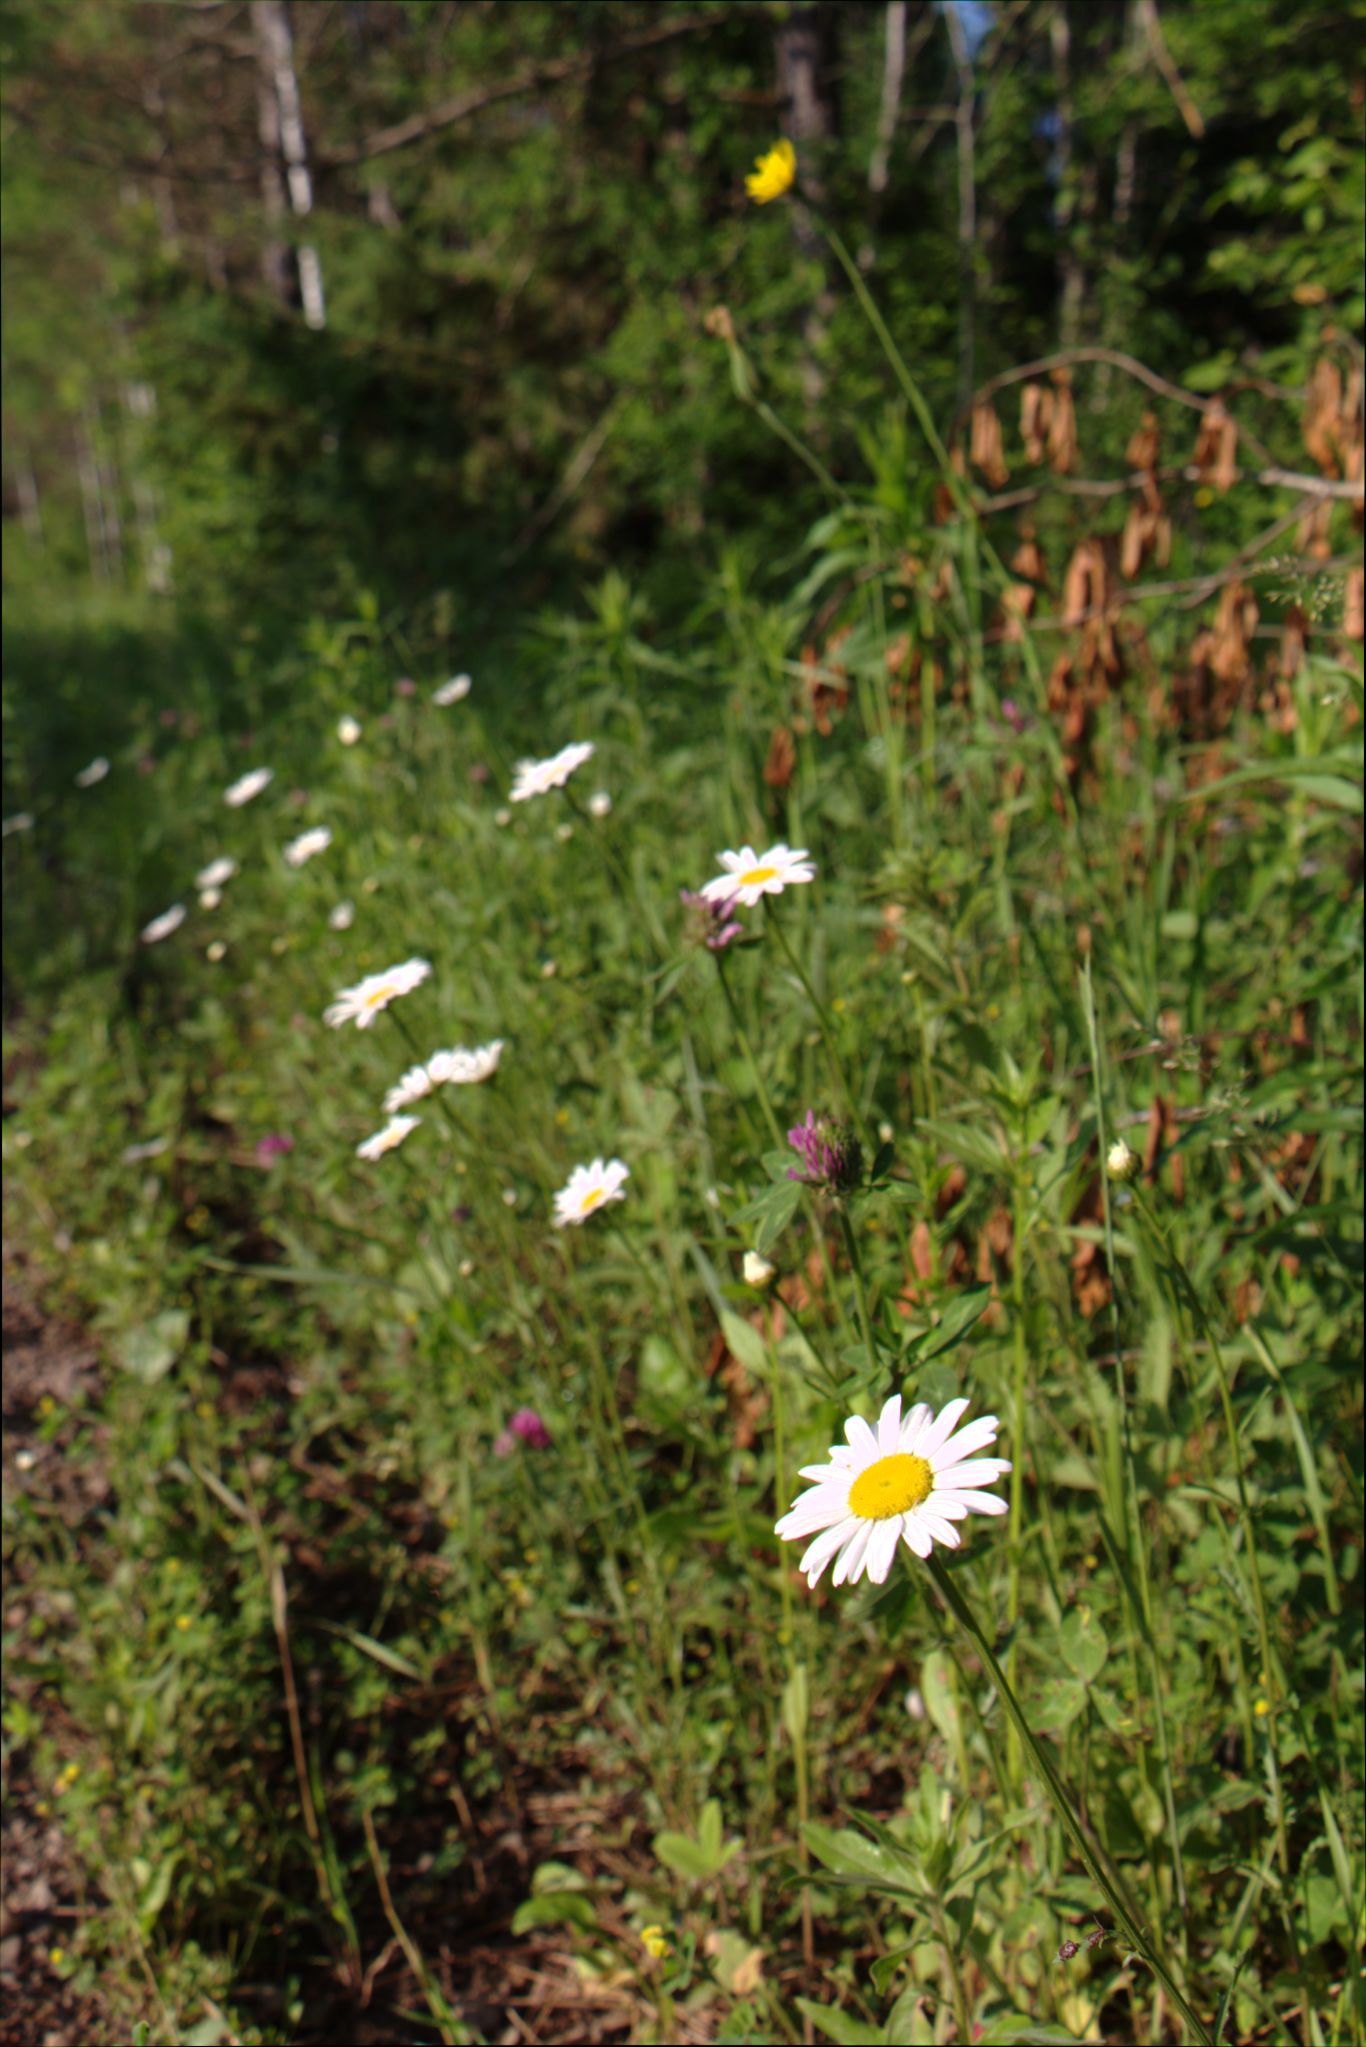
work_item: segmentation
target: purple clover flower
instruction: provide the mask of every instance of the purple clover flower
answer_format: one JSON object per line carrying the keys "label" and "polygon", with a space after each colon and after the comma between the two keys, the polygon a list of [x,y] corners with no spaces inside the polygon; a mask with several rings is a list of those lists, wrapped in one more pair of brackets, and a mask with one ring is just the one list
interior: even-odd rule
{"label": "purple clover flower", "polygon": [[732,916],[737,898],[731,897],[719,901],[707,898],[704,894],[682,889],[679,894],[685,913],[685,935],[689,942],[715,952],[723,951],[738,937],[743,934],[744,926]]}
{"label": "purple clover flower", "polygon": [[255,1157],[258,1164],[265,1168],[269,1168],[276,1158],[287,1154],[294,1149],[294,1139],[289,1135],[277,1133],[267,1133],[255,1145]]}
{"label": "purple clover flower", "polygon": [[534,1409],[523,1407],[514,1412],[508,1425],[511,1432],[531,1449],[546,1449],[551,1447],[551,1436],[542,1419]]}
{"label": "purple clover flower", "polygon": [[789,1168],[788,1178],[837,1194],[850,1192],[860,1184],[863,1174],[863,1155],[858,1139],[850,1126],[825,1116],[817,1117],[815,1110],[808,1110],[805,1121],[787,1132],[788,1141],[801,1161],[801,1168]]}

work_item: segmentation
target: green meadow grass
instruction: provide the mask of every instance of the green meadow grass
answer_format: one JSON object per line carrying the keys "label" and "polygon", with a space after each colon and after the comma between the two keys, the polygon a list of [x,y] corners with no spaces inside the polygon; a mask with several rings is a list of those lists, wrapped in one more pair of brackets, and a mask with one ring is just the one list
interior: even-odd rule
{"label": "green meadow grass", "polygon": [[[479,2040],[491,2022],[468,1998],[470,1925],[496,1922],[503,1951],[570,1957],[585,2001],[615,1998],[617,2039],[999,2040],[1362,2039],[1359,675],[1319,656],[1295,679],[1293,730],[1240,711],[1214,765],[1134,685],[1098,707],[1086,776],[1069,784],[1034,660],[983,649],[970,605],[946,628],[961,691],[895,703],[886,656],[905,592],[885,566],[848,604],[833,729],[812,722],[802,656],[814,593],[840,571],[830,540],[771,605],[729,564],[684,631],[651,633],[621,578],[497,657],[407,640],[370,610],[277,647],[159,639],[139,618],[15,634],[5,719],[36,828],[6,839],[7,1168],[14,1238],[54,1302],[80,1311],[101,1339],[100,1393],[32,1415],[38,1458],[10,1487],[4,1536],[24,1619],[11,1627],[5,1738],[84,1858],[92,1906],[61,1966],[109,1988],[150,2039],[304,2041],[344,2032],[385,1941],[402,1953],[374,1995],[393,2039]],[[807,1590],[772,1526],[844,1423],[894,1392],[1000,1416],[1009,1516],[969,1521],[946,1581],[978,1621],[1103,1865],[1109,1896],[1074,1850],[971,1635],[904,1549],[885,1586]],[[707,881],[722,847],[807,846],[818,879],[742,916],[747,938],[720,958],[687,946],[679,891]],[[497,1077],[417,1104],[422,1126],[383,1160],[355,1157],[403,1069],[442,1046],[506,1040]],[[814,1106],[850,1115],[875,1173],[843,1213],[788,1181],[781,1133]],[[338,989],[415,954],[434,971],[364,1032],[320,1020]],[[551,1228],[551,1200],[577,1163],[619,1155],[628,1195],[571,1231]],[[512,763],[584,738],[597,750],[564,790],[510,807]],[[71,1525],[50,1473],[90,1462],[110,1475],[106,1504]],[[1109,1183],[1098,1163],[1118,1136],[1143,1157],[1151,1127],[1162,1139],[1140,1180]],[[220,852],[241,862],[215,910],[196,907],[193,874]],[[552,1447],[493,1451],[517,1407],[542,1416]],[[779,1269],[778,1314],[741,1277],[756,1244]],[[220,792],[259,760],[276,779],[239,811]],[[332,846],[294,873],[282,845],[322,822]],[[140,948],[138,928],[178,900],[190,913],[172,938]],[[776,724],[795,731],[787,786],[764,778]],[[464,703],[431,705],[448,663],[474,672]],[[1135,1942],[1142,1936],[1198,2021],[1194,2031]],[[69,778],[98,749],[114,769],[85,792]]]}

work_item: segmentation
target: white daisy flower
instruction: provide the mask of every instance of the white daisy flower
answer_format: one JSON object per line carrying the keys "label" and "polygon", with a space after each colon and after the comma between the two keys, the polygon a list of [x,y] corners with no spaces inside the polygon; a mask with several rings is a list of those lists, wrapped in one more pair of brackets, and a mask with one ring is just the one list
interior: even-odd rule
{"label": "white daisy flower", "polygon": [[342,745],[349,747],[354,746],[362,735],[362,726],[353,716],[346,714],[341,717],[336,728],[338,738]]}
{"label": "white daisy flower", "polygon": [[357,1155],[369,1161],[376,1160],[402,1143],[405,1139],[420,1123],[420,1118],[400,1115],[392,1117],[386,1125],[356,1147]]}
{"label": "white daisy flower", "polygon": [[432,702],[442,708],[448,707],[460,701],[468,695],[471,688],[471,677],[467,674],[460,674],[453,677],[438,687],[432,694]]}
{"label": "white daisy flower", "polygon": [[833,1584],[856,1583],[863,1574],[877,1584],[885,1582],[900,1538],[918,1557],[927,1558],[936,1543],[956,1549],[961,1540],[955,1524],[974,1513],[1004,1515],[1009,1502],[982,1489],[1012,1469],[1008,1461],[976,1455],[996,1439],[998,1419],[990,1415],[957,1429],[969,1400],[954,1399],[936,1417],[929,1405],[916,1405],[902,1421],[900,1396],[893,1396],[884,1406],[875,1428],[857,1415],[845,1422],[846,1444],[831,1447],[828,1464],[802,1467],[801,1476],[817,1481],[776,1525],[776,1534],[788,1542],[814,1536],[799,1563],[813,1589],[833,1557]]}
{"label": "white daisy flower", "polygon": [[1120,1137],[1107,1150],[1106,1169],[1108,1177],[1123,1184],[1133,1178],[1139,1169],[1139,1159],[1126,1142]]}
{"label": "white daisy flower", "polygon": [[366,977],[358,984],[342,990],[324,1014],[324,1022],[335,1028],[353,1020],[360,1029],[368,1028],[389,1002],[417,988],[432,973],[431,964],[424,959],[414,958],[380,973]]}
{"label": "white daisy flower", "polygon": [[332,831],[324,826],[320,826],[305,831],[284,847],[282,856],[291,868],[298,869],[318,854],[326,850],[332,842]]}
{"label": "white daisy flower", "polygon": [[603,819],[611,813],[613,806],[612,795],[606,790],[598,790],[589,799],[588,808],[591,815],[596,819]]}
{"label": "white daisy flower", "polygon": [[554,1222],[557,1227],[582,1224],[597,1208],[624,1199],[624,1184],[629,1175],[629,1168],[619,1159],[604,1160],[598,1156],[589,1165],[575,1167],[566,1186],[554,1196]]}
{"label": "white daisy flower", "polygon": [[700,893],[708,901],[731,901],[748,907],[756,904],[763,895],[780,895],[786,887],[812,881],[816,871],[805,849],[793,849],[779,842],[760,855],[748,844],[736,851],[724,851],[717,857],[727,872],[706,883]]}
{"label": "white daisy flower", "polygon": [[184,904],[176,904],[159,916],[150,921],[141,932],[142,942],[149,945],[157,943],[174,933],[184,921],[187,913]]}
{"label": "white daisy flower", "polygon": [[434,1082],[427,1066],[417,1065],[407,1070],[396,1085],[391,1088],[384,1097],[383,1106],[386,1114],[392,1116],[401,1110],[405,1109],[431,1092]]}
{"label": "white daisy flower", "polygon": [[201,889],[213,889],[220,888],[238,872],[238,863],[230,857],[222,856],[213,860],[196,874],[196,886]]}
{"label": "white daisy flower", "polygon": [[74,780],[76,786],[83,789],[94,786],[104,779],[110,772],[110,763],[107,758],[101,756],[95,758],[84,768],[75,775]]}
{"label": "white daisy flower", "polygon": [[517,763],[510,798],[511,802],[520,802],[563,786],[573,772],[594,755],[593,743],[579,742],[567,745],[556,754],[542,761],[524,760]]}
{"label": "white daisy flower", "polygon": [[472,1048],[459,1047],[436,1053],[428,1063],[426,1071],[431,1084],[474,1084],[489,1079],[497,1069],[504,1044],[503,1040],[494,1040],[483,1046]]}
{"label": "white daisy flower", "polygon": [[205,950],[206,959],[211,963],[220,963],[225,956],[227,948],[224,942],[220,940],[214,940],[209,943]]}
{"label": "white daisy flower", "polygon": [[354,922],[355,912],[354,904],[348,900],[336,905],[329,914],[328,921],[329,926],[333,931],[343,932],[349,929]]}
{"label": "white daisy flower", "polygon": [[7,837],[16,833],[27,832],[33,828],[34,816],[26,811],[11,815],[0,823],[0,836]]}
{"label": "white daisy flower", "polygon": [[222,899],[222,891],[214,886],[200,890],[198,898],[201,909],[212,910],[220,906]]}
{"label": "white daisy flower", "polygon": [[776,1277],[776,1266],[754,1250],[747,1250],[744,1254],[742,1264],[743,1277],[746,1284],[760,1291],[767,1290]]}
{"label": "white daisy flower", "polygon": [[223,800],[229,807],[238,808],[249,802],[264,790],[274,778],[274,771],[266,767],[260,767],[246,773],[228,787],[224,792]]}

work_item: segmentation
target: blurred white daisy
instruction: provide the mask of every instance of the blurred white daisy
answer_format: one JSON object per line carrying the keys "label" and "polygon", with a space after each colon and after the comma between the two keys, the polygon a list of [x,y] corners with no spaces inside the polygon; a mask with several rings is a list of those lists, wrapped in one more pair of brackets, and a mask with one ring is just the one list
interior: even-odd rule
{"label": "blurred white daisy", "polygon": [[475,1048],[459,1047],[436,1053],[428,1063],[426,1070],[431,1084],[474,1084],[489,1079],[497,1069],[504,1044],[503,1040],[495,1040]]}
{"label": "blurred white daisy", "polygon": [[414,958],[377,974],[368,976],[353,986],[342,990],[324,1014],[324,1022],[335,1028],[353,1020],[360,1029],[368,1028],[391,1001],[415,989],[429,976],[432,970],[429,961]]}
{"label": "blurred white daisy", "polygon": [[596,819],[603,819],[611,813],[613,806],[613,800],[611,794],[605,790],[598,790],[590,798],[588,804],[589,813]]}
{"label": "blurred white daisy", "polygon": [[0,826],[0,836],[7,837],[13,834],[29,831],[33,828],[34,821],[33,814],[26,812],[21,812],[4,819]]}
{"label": "blurred white daisy", "polygon": [[230,807],[237,808],[243,806],[264,790],[274,778],[274,771],[266,767],[260,767],[246,773],[231,784],[224,792],[223,800]]}
{"label": "blurred white daisy", "polygon": [[629,1168],[617,1157],[607,1161],[598,1156],[589,1165],[576,1167],[565,1187],[554,1196],[554,1222],[557,1227],[580,1224],[602,1206],[625,1198],[623,1185],[629,1176]]}
{"label": "blurred white daisy", "polygon": [[104,779],[110,772],[110,763],[107,758],[100,756],[91,760],[89,764],[75,775],[74,780],[76,786],[83,789],[94,786]]}
{"label": "blurred white daisy", "polygon": [[936,1417],[929,1405],[916,1405],[902,1421],[900,1395],[885,1403],[875,1428],[857,1415],[845,1422],[846,1444],[831,1447],[828,1464],[802,1467],[801,1476],[817,1481],[776,1525],[776,1533],[787,1542],[813,1537],[799,1565],[813,1588],[834,1557],[833,1584],[854,1583],[865,1573],[874,1584],[885,1582],[900,1538],[918,1557],[927,1558],[936,1543],[956,1549],[961,1540],[955,1524],[975,1513],[1002,1515],[1009,1511],[1006,1499],[980,1489],[1012,1470],[1009,1462],[976,1454],[996,1439],[998,1420],[990,1415],[957,1429],[969,1400],[954,1399]]}
{"label": "blurred white daisy", "polygon": [[326,850],[332,842],[332,831],[327,827],[322,826],[308,829],[286,845],[283,850],[283,857],[289,866],[297,870],[318,854]]}
{"label": "blurred white daisy", "polygon": [[372,1162],[399,1145],[420,1124],[421,1118],[400,1115],[392,1117],[386,1125],[356,1147],[357,1155]]}
{"label": "blurred white daisy", "polygon": [[209,887],[201,890],[198,897],[199,905],[202,909],[213,910],[221,905],[222,893],[218,887]]}
{"label": "blurred white daisy", "polygon": [[329,914],[328,923],[332,930],[342,932],[348,930],[354,922],[355,913],[354,904],[348,900],[336,905]]}
{"label": "blurred white daisy", "polygon": [[408,1107],[431,1092],[434,1082],[426,1065],[417,1065],[407,1070],[398,1082],[385,1095],[383,1105],[386,1114],[391,1116]]}
{"label": "blurred white daisy", "polygon": [[205,950],[206,959],[212,963],[220,963],[225,956],[227,948],[224,942],[220,940],[214,940],[209,943]]}
{"label": "blurred white daisy", "polygon": [[592,757],[595,748],[592,743],[578,742],[567,745],[554,755],[542,761],[522,760],[516,765],[510,801],[520,802],[563,786],[574,771]]}
{"label": "blurred white daisy", "polygon": [[355,745],[362,736],[362,728],[359,722],[352,716],[348,714],[341,717],[337,726],[337,735],[342,745],[349,747]]}
{"label": "blurred white daisy", "polygon": [[211,889],[220,888],[238,872],[238,863],[230,857],[222,856],[213,860],[196,874],[196,886],[201,889]]}
{"label": "blurred white daisy", "polygon": [[146,925],[141,932],[142,942],[149,945],[157,943],[174,933],[184,921],[187,913],[184,904],[176,904]]}
{"label": "blurred white daisy", "polygon": [[748,844],[736,851],[724,851],[717,857],[726,872],[705,884],[700,893],[708,901],[732,901],[748,907],[755,905],[763,895],[779,895],[786,887],[812,881],[816,870],[805,849],[793,849],[779,842],[760,855]]}
{"label": "blurred white daisy", "polygon": [[467,674],[461,674],[453,677],[438,687],[432,694],[432,702],[439,707],[448,707],[460,701],[468,695],[471,688],[471,677]]}

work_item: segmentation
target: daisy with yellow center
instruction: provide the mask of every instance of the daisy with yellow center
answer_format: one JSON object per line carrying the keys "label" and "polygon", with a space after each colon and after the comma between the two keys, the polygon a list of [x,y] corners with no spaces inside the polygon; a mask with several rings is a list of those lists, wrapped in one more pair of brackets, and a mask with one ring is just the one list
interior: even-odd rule
{"label": "daisy with yellow center", "polygon": [[795,183],[797,168],[795,149],[788,139],[782,138],[768,151],[756,159],[754,171],[746,177],[746,191],[756,204],[766,204],[785,195]]}
{"label": "daisy with yellow center", "polygon": [[600,1156],[585,1166],[576,1167],[565,1187],[554,1196],[554,1222],[557,1227],[581,1224],[600,1207],[624,1199],[624,1183],[629,1177],[629,1168],[618,1157],[605,1161]]}
{"label": "daisy with yellow center", "polygon": [[516,764],[510,800],[516,804],[563,786],[572,774],[592,756],[595,750],[592,742],[576,742],[566,746],[553,756],[541,761],[525,759]]}
{"label": "daisy with yellow center", "polygon": [[370,1027],[382,1009],[395,999],[417,988],[432,972],[430,963],[420,958],[414,958],[381,973],[365,977],[360,983],[342,990],[324,1014],[324,1022],[335,1028],[353,1020],[361,1030]]}
{"label": "daisy with yellow center", "polygon": [[900,1395],[887,1400],[875,1428],[857,1415],[845,1422],[846,1444],[831,1447],[828,1464],[803,1467],[801,1475],[816,1482],[776,1525],[775,1533],[788,1542],[814,1536],[799,1565],[813,1588],[834,1558],[833,1584],[856,1583],[865,1573],[874,1584],[885,1582],[900,1539],[917,1556],[928,1559],[935,1544],[957,1549],[961,1539],[955,1524],[975,1513],[1001,1515],[1008,1511],[1008,1501],[982,1489],[1012,1470],[1009,1461],[977,1455],[996,1439],[998,1418],[988,1415],[959,1429],[968,1399],[951,1401],[936,1418],[931,1407],[920,1403],[902,1420]]}
{"label": "daisy with yellow center", "polygon": [[748,844],[735,851],[723,851],[718,856],[721,866],[727,871],[704,885],[700,893],[704,900],[711,902],[728,901],[751,907],[764,895],[779,895],[787,887],[813,881],[816,870],[805,849],[793,849],[781,841],[760,855]]}

